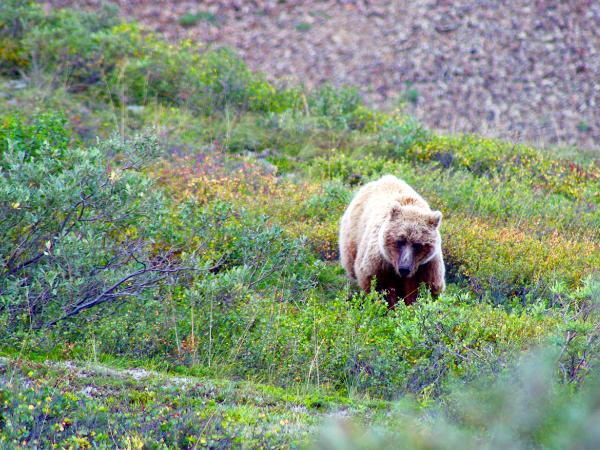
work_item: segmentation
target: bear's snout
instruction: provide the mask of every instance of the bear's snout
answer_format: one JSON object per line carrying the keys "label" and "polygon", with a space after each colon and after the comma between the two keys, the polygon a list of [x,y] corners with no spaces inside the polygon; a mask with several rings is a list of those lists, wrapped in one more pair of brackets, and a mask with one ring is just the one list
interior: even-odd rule
{"label": "bear's snout", "polygon": [[398,268],[398,274],[402,277],[407,277],[410,275],[411,271],[411,270],[410,266],[402,266]]}
{"label": "bear's snout", "polygon": [[412,276],[415,268],[413,257],[413,252],[411,246],[405,246],[400,252],[397,258],[396,271],[400,277],[405,278]]}

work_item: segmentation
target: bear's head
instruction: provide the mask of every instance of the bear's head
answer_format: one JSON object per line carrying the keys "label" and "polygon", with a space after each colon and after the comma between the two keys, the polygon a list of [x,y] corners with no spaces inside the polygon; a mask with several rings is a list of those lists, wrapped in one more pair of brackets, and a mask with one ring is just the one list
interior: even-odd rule
{"label": "bear's head", "polygon": [[441,240],[439,231],[442,215],[440,211],[428,211],[411,205],[403,206],[397,204],[392,207],[380,230],[378,243],[381,254],[388,263],[392,265],[395,271],[399,276],[407,278],[414,276],[418,268],[432,259],[441,249]]}

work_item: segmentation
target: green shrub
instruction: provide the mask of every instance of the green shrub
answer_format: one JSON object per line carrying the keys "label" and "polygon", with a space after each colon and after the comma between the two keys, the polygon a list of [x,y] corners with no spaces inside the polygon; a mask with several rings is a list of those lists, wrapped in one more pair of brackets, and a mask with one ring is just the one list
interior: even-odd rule
{"label": "green shrub", "polygon": [[423,411],[416,408],[412,402],[399,403],[383,422],[376,422],[374,427],[366,430],[364,425],[351,423],[335,424],[323,429],[319,440],[315,441],[314,448],[325,449],[373,448],[412,449],[434,448],[439,449],[498,449],[513,448],[526,449],[545,448],[552,449],[571,448],[592,449],[600,446],[600,434],[596,425],[600,415],[600,381],[597,376],[592,377],[579,392],[574,393],[566,386],[558,384],[553,369],[553,354],[538,352],[524,356],[516,368],[503,371],[495,383],[487,378],[471,385],[455,384],[452,395],[445,405]]}
{"label": "green shrub", "polygon": [[318,422],[319,416],[304,406],[309,398],[291,396],[277,389],[234,382],[215,382],[203,379],[176,377],[143,371],[138,372],[119,371],[97,365],[80,367],[67,363],[32,364],[20,361],[1,361],[0,370],[4,376],[0,378],[0,447],[14,449],[49,448],[53,447],[75,449],[100,448],[133,448],[190,449],[196,447],[225,448],[249,446],[253,448],[283,448],[304,442],[308,433]]}
{"label": "green shrub", "polygon": [[35,115],[29,123],[25,123],[22,117],[18,115],[8,115],[1,118],[0,139],[0,156],[10,152],[18,151],[23,152],[23,158],[29,161],[44,157],[48,147],[55,148],[59,158],[63,157],[62,152],[68,147],[71,142],[71,133],[67,127],[67,122],[66,118],[59,114],[44,113]]}
{"label": "green shrub", "polygon": [[30,55],[23,46],[21,41],[23,37],[30,29],[38,24],[43,14],[42,8],[26,0],[5,0],[0,5],[0,75],[14,77],[27,70],[30,66],[31,62]]}
{"label": "green shrub", "polygon": [[260,75],[252,73],[241,59],[227,48],[206,51],[198,46],[188,42],[178,49],[146,33],[143,48],[139,38],[140,30],[133,26],[120,27],[131,35],[128,39],[133,40],[134,54],[127,57],[118,70],[114,70],[111,83],[117,96],[125,89],[125,94],[133,101],[144,104],[149,100],[155,98],[168,104],[186,106],[196,113],[207,114],[231,108],[242,110],[269,112],[277,112],[296,107],[299,97],[298,92],[293,90],[277,90]]}
{"label": "green shrub", "polygon": [[599,200],[596,187],[600,174],[596,164],[579,165],[569,161],[562,161],[544,157],[542,153],[528,146],[470,135],[460,136],[436,136],[424,143],[419,143],[408,150],[405,155],[409,160],[421,162],[435,162],[443,168],[462,168],[478,176],[492,176],[499,175],[503,178],[510,177],[529,180],[532,189],[541,188],[550,192],[560,194],[568,198],[589,201],[597,204]]}
{"label": "green shrub", "polygon": [[19,44],[16,40],[9,37],[0,35],[0,75],[14,77],[20,74],[20,72],[26,70],[30,63],[27,55],[19,45]]}
{"label": "green shrub", "polygon": [[311,115],[317,117],[321,125],[327,128],[358,129],[365,129],[372,130],[376,128],[378,119],[377,114],[365,107],[356,89],[348,87],[338,89],[330,85],[324,85],[314,92],[308,98],[308,107]]}
{"label": "green shrub", "polygon": [[572,288],[580,286],[584,278],[594,274],[600,262],[600,249],[592,243],[576,238],[567,238],[557,234],[546,236],[541,239],[520,230],[514,226],[491,226],[471,216],[452,215],[446,218],[443,227],[445,255],[451,271],[467,278],[472,289],[481,295],[487,294],[497,302],[502,302],[514,296],[518,296],[524,301],[531,301],[546,291],[548,286],[557,281],[562,281]]}
{"label": "green shrub", "polygon": [[476,306],[463,303],[457,297],[450,295],[437,302],[423,300],[414,308],[400,307],[392,314],[388,312],[385,303],[376,295],[355,295],[349,303],[345,296],[341,295],[334,300],[321,301],[311,297],[299,308],[289,305],[281,305],[273,310],[269,301],[257,299],[245,307],[250,310],[243,315],[252,318],[251,332],[240,338],[244,340],[228,358],[236,357],[240,361],[230,366],[235,374],[256,376],[263,380],[278,383],[310,382],[343,390],[378,397],[398,398],[408,391],[434,397],[441,394],[451,377],[472,378],[481,373],[491,373],[506,364],[517,350],[542,338],[553,329],[558,329],[558,321],[550,315],[532,309],[507,313],[501,309],[485,305]]}
{"label": "green shrub", "polygon": [[157,154],[156,142],[140,138],[124,143],[111,139],[100,147],[76,148],[68,145],[68,135],[61,128],[64,119],[43,115],[34,120],[32,125],[25,125],[17,118],[11,118],[1,132],[3,150],[0,156],[0,220],[4,226],[0,240],[0,254],[2,258],[0,293],[0,314],[3,330],[38,328],[97,305],[123,299],[130,295],[140,294],[164,277],[176,264],[163,253],[154,251],[148,211],[153,211],[153,217],[160,215],[161,199],[150,191],[151,183],[143,173],[144,159]]}
{"label": "green shrub", "polygon": [[90,90],[96,95],[104,98],[108,92],[116,102],[133,102],[144,104],[153,98],[168,104],[189,106],[194,111],[206,114],[229,107],[253,111],[281,111],[299,105],[299,92],[294,90],[277,90],[260,75],[254,74],[230,49],[220,49],[207,51],[188,42],[176,48],[135,24],[119,24],[116,8],[108,7],[95,14],[67,9],[54,9],[45,15],[39,6],[16,0],[11,0],[8,8],[0,9],[0,68],[6,73],[30,66],[39,72],[51,74],[55,81],[66,84],[70,90],[81,91]]}
{"label": "green shrub", "polygon": [[131,42],[121,33],[112,33],[116,25],[116,10],[108,10],[106,16],[92,13],[76,12],[72,10],[60,9],[44,16],[23,36],[22,43],[24,50],[30,56],[33,66],[39,71],[51,73],[58,82],[67,84],[71,90],[79,91],[87,89],[91,86],[99,86],[105,91],[107,80],[119,62],[127,55],[133,53]]}
{"label": "green shrub", "polygon": [[333,211],[343,211],[350,201],[350,193],[346,187],[343,184],[334,182],[329,182],[323,185],[323,191],[318,194],[311,197],[307,202],[304,210],[302,214],[308,217],[323,220],[330,219]]}
{"label": "green shrub", "polygon": [[413,118],[409,116],[405,116],[395,113],[387,118],[382,124],[376,135],[376,146],[373,150],[373,153],[394,158],[405,158],[410,149],[427,142],[430,138],[430,133],[419,123]]}
{"label": "green shrub", "polygon": [[197,70],[190,73],[191,78],[185,81],[199,81],[204,90],[200,95],[214,103],[216,107],[222,109],[228,105],[252,111],[272,111],[277,112],[292,107],[297,100],[297,94],[292,91],[278,91],[261,76],[252,73],[243,61],[229,49],[224,48],[205,53],[200,61]]}
{"label": "green shrub", "polygon": [[[436,302],[424,298],[415,308],[402,307],[393,313],[388,312],[385,302],[377,295],[339,293],[330,299],[315,282],[317,278],[314,271],[281,268],[277,269],[259,265],[240,265],[198,278],[189,288],[180,285],[164,293],[162,302],[144,302],[142,307],[125,303],[114,318],[102,318],[91,325],[79,329],[76,334],[63,332],[58,341],[77,342],[78,350],[69,356],[89,357],[92,351],[99,357],[152,358],[167,366],[188,366],[190,372],[238,377],[290,387],[299,384],[316,385],[348,394],[397,399],[412,391],[426,402],[447,394],[449,383],[452,379],[471,380],[481,375],[495,373],[511,362],[519,351],[553,336],[560,337],[561,332],[580,323],[575,321],[563,328],[561,314],[545,310],[539,306],[517,307],[511,312],[489,305],[478,305],[466,295],[453,293]],[[589,354],[597,348],[580,342],[571,346],[574,355]],[[319,285],[323,286],[325,278],[334,276],[326,266],[316,265],[315,270],[319,270]],[[266,272],[272,277],[268,283],[256,283]],[[581,339],[591,336],[581,328]]]}
{"label": "green shrub", "polygon": [[216,22],[217,18],[214,14],[206,11],[202,11],[197,13],[193,13],[189,12],[184,14],[180,17],[178,21],[181,26],[186,27],[191,27],[197,24],[198,22],[203,21],[212,22]]}

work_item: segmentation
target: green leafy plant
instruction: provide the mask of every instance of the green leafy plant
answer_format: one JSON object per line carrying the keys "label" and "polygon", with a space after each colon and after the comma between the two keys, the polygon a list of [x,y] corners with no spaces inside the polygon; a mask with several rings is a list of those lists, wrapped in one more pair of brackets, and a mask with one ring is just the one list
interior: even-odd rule
{"label": "green leafy plant", "polygon": [[181,26],[186,27],[191,27],[197,24],[198,22],[203,21],[214,23],[217,19],[216,15],[210,12],[204,11],[193,13],[189,12],[184,14],[180,17],[178,21]]}
{"label": "green leafy plant", "polygon": [[107,141],[102,147],[82,149],[68,145],[68,135],[61,130],[64,119],[45,115],[37,118],[32,125],[24,125],[19,118],[12,118],[2,133],[4,149],[0,155],[0,192],[2,197],[0,216],[4,231],[0,240],[0,252],[2,259],[0,294],[2,301],[1,316],[4,327],[11,329],[48,326],[87,309],[142,293],[148,288],[163,281],[177,269],[178,259],[154,250],[147,218],[150,210],[155,214],[160,212],[160,197],[148,195],[150,182],[142,173],[145,158],[156,155],[157,149],[154,140],[141,138],[125,143],[115,140]]}

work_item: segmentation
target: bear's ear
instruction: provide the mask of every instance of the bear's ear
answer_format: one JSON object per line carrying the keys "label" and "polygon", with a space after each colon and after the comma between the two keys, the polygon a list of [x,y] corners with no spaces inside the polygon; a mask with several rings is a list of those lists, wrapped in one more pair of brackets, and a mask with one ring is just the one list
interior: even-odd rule
{"label": "bear's ear", "polygon": [[396,203],[392,206],[392,207],[390,211],[390,218],[393,220],[397,219],[401,214],[402,213],[400,204]]}
{"label": "bear's ear", "polygon": [[440,225],[442,217],[442,213],[439,211],[433,211],[430,215],[428,219],[428,223],[433,227],[437,228]]}

